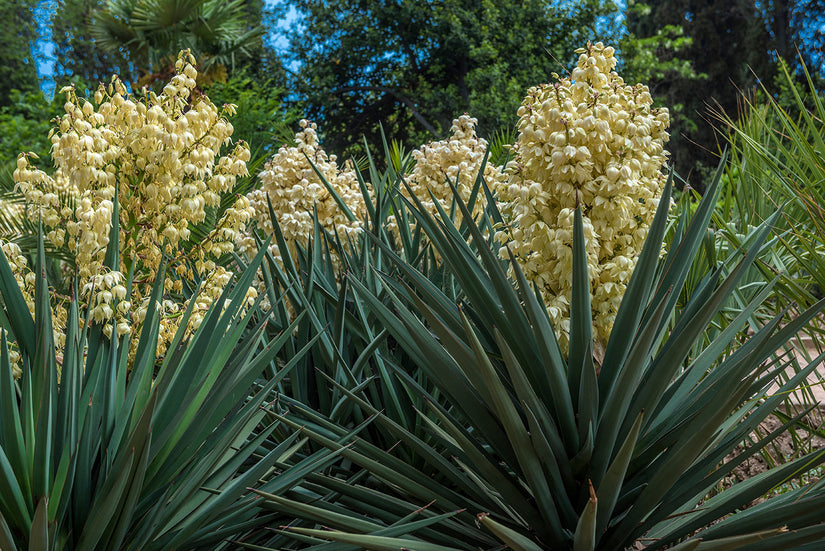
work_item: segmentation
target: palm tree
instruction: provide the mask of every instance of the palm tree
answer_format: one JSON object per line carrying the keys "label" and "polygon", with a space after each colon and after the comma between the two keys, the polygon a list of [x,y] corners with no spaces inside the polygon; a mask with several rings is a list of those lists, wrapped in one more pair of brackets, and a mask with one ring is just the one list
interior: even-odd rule
{"label": "palm tree", "polygon": [[254,48],[260,44],[263,27],[251,25],[244,11],[245,0],[107,0],[96,14],[91,25],[91,32],[97,43],[104,49],[121,53],[128,61],[133,70],[148,80],[154,80],[152,73],[163,74],[167,68],[171,67],[178,52],[189,48],[197,57],[201,68],[207,70],[233,66],[237,61],[250,56]]}

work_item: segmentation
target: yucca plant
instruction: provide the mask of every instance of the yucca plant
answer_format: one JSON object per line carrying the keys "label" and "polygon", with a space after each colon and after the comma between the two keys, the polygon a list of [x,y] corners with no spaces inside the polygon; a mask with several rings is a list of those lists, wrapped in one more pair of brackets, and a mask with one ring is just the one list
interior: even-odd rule
{"label": "yucca plant", "polygon": [[[262,524],[249,489],[277,461],[286,459],[295,436],[262,453],[261,444],[278,425],[266,421],[260,406],[270,390],[295,364],[275,364],[275,358],[291,331],[260,343],[263,322],[252,323],[257,306],[248,305],[246,292],[263,256],[255,258],[233,287],[228,285],[191,336],[185,336],[191,306],[164,358],[157,357],[158,313],[150,307],[140,335],[109,339],[74,297],[69,305],[64,344],[56,352],[48,285],[43,268],[45,260],[42,234],[36,256],[37,287],[32,318],[5,256],[0,255],[0,293],[2,297],[0,355],[0,549],[217,549],[229,546],[226,539],[238,537]],[[117,206],[107,256],[107,266],[118,266]],[[20,352],[21,379],[13,380],[8,344],[11,336]],[[163,289],[162,275],[154,284],[151,303],[156,304]],[[256,382],[267,367],[277,374],[266,384]],[[140,339],[131,358],[129,339]]]}
{"label": "yucca plant", "polygon": [[[287,355],[301,348],[310,338],[318,339],[290,376],[277,386],[280,395],[292,398],[343,426],[354,426],[365,420],[364,412],[346,401],[342,390],[336,384],[350,390],[358,389],[392,419],[417,434],[423,434],[426,427],[415,413],[415,408],[424,406],[419,397],[394,379],[388,362],[412,365],[407,352],[394,344],[380,320],[372,316],[361,298],[353,292],[351,280],[355,279],[375,293],[381,293],[385,283],[375,274],[386,272],[402,276],[387,259],[386,251],[402,256],[406,266],[414,266],[447,295],[456,298],[459,291],[454,278],[442,263],[436,261],[434,250],[420,227],[411,227],[408,210],[399,198],[398,189],[404,185],[404,172],[399,168],[410,164],[408,159],[396,146],[383,143],[388,165],[382,171],[368,147],[364,171],[355,167],[369,217],[362,222],[366,232],[349,239],[326,232],[316,218],[313,236],[305,246],[300,245],[293,251],[287,246],[276,215],[270,208],[270,218],[282,259],[279,263],[269,254],[263,268],[269,302],[272,306],[269,332],[279,332],[291,322],[287,304],[306,313],[284,350]],[[393,445],[392,437],[380,430],[367,429],[360,436],[382,446]],[[354,220],[354,216],[317,168],[319,178],[344,212]],[[387,230],[387,219],[392,213],[402,220],[397,237]],[[480,179],[470,201],[476,201],[484,192]],[[465,223],[461,229],[468,238],[469,232]],[[427,381],[421,376],[418,381],[426,387]]]}
{"label": "yucca plant", "polygon": [[[570,351],[563,357],[540,297],[515,267],[516,282],[507,279],[504,266],[475,224],[469,224],[473,242],[468,243],[443,211],[439,221],[414,206],[411,212],[440,254],[461,291],[456,301],[386,248],[384,252],[404,281],[377,272],[385,287],[376,294],[355,279],[349,280],[356,294],[410,357],[413,365],[391,365],[398,381],[428,404],[418,414],[429,427],[431,441],[425,441],[372,405],[363,390],[337,385],[348,400],[397,441],[390,450],[357,439],[364,427],[344,428],[290,399],[269,407],[272,417],[340,455],[346,462],[281,496],[264,496],[264,507],[303,519],[264,543],[284,548],[287,536],[295,539],[294,547],[434,550],[483,548],[603,550],[644,549],[813,549],[825,535],[820,511],[825,502],[825,484],[817,483],[737,512],[776,486],[825,462],[825,451],[814,452],[717,493],[717,488],[739,462],[760,452],[798,417],[746,448],[734,462],[724,460],[823,359],[818,357],[771,396],[766,391],[787,363],[771,356],[825,306],[823,301],[788,321],[779,313],[731,353],[728,347],[777,282],[766,281],[737,317],[697,352],[694,346],[761,253],[779,212],[751,232],[743,249],[736,250],[701,281],[676,316],[676,302],[705,235],[719,192],[720,169],[694,214],[682,213],[667,255],[660,259],[661,244],[668,223],[669,183],[621,307],[601,365],[593,360],[590,300],[580,212],[576,217]],[[419,369],[430,383],[428,388],[408,373]],[[423,468],[400,459],[401,454],[415,454]],[[466,221],[470,211],[458,200]]]}

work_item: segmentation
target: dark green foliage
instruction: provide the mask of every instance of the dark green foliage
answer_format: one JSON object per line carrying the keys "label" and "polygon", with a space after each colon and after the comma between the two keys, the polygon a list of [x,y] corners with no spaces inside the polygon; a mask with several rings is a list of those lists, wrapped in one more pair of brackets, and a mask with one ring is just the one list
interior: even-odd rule
{"label": "dark green foliage", "polygon": [[118,74],[127,81],[130,79],[129,68],[125,59],[116,53],[110,52],[100,47],[92,36],[89,28],[95,14],[101,4],[100,0],[59,0],[51,20],[52,39],[55,44],[55,77],[60,86],[65,79],[81,80],[91,87],[95,87],[99,82],[108,81],[112,74]]}
{"label": "dark green foliage", "polygon": [[686,35],[683,26],[678,23],[668,23],[649,28],[637,25],[641,21],[646,20],[653,11],[648,3],[629,0],[625,12],[625,34],[618,43],[620,51],[619,60],[619,73],[626,82],[633,84],[639,82],[649,86],[657,104],[668,108],[671,116],[671,140],[667,146],[675,158],[682,158],[680,131],[684,128],[695,128],[692,118],[685,114],[685,105],[682,98],[662,97],[659,93],[663,84],[678,80],[692,83],[699,88],[708,77],[705,73],[697,72],[694,61],[686,54],[693,42],[692,37]]}
{"label": "dark green foliage", "polygon": [[[654,36],[666,25],[678,26],[691,41],[678,56],[689,60],[701,80],[682,74],[672,74],[648,82],[659,103],[668,106],[681,106],[672,121],[669,149],[674,155],[677,171],[685,178],[716,165],[723,139],[718,137],[708,119],[709,108],[720,109],[732,114],[737,112],[740,92],[755,89],[758,79],[768,83],[776,73],[776,65],[770,52],[780,46],[777,39],[784,33],[791,33],[790,22],[772,18],[761,10],[775,11],[788,2],[756,2],[752,0],[645,0],[649,10],[629,10],[627,28],[639,38]],[[701,182],[701,178],[690,178],[695,183]]]}
{"label": "dark green foliage", "polygon": [[62,113],[62,102],[48,102],[40,91],[35,91],[24,93],[14,90],[9,93],[6,104],[0,107],[0,162],[0,170],[13,171],[18,154],[22,152],[33,152],[42,159],[49,159],[51,144],[48,135],[53,123],[50,121]]}
{"label": "dark green foliage", "polygon": [[598,18],[616,12],[612,2],[595,1],[552,3],[541,0],[507,3],[450,0],[435,3],[418,1],[381,3],[349,0],[334,1],[302,0],[281,3],[282,13],[293,6],[300,16],[293,26],[291,55],[302,65],[291,85],[309,107],[308,115],[318,123],[329,151],[341,152],[360,145],[364,135],[371,144],[379,142],[379,121],[387,134],[412,146],[446,134],[453,119],[466,111],[479,119],[479,135],[490,136],[499,129],[512,126],[520,103],[528,87],[550,80],[552,71],[562,73],[572,60],[572,51],[595,37]]}
{"label": "dark green foliage", "polygon": [[124,57],[135,76],[144,76],[166,71],[173,64],[179,50],[190,49],[199,60],[199,65],[205,69],[223,67],[231,69],[261,47],[262,28],[248,19],[248,8],[244,0],[197,0],[183,2],[179,0],[108,0],[92,16],[90,34],[100,47]]}
{"label": "dark green foliage", "polygon": [[37,36],[37,29],[34,17],[34,10],[38,3],[36,0],[4,0],[0,5],[0,60],[0,106],[5,106],[14,101],[11,96],[11,91],[15,89],[25,92],[32,92],[39,89],[39,82],[33,52],[33,46]]}
{"label": "dark green foliage", "polygon": [[[31,152],[43,159],[49,159],[51,143],[47,135],[52,125],[51,121],[63,108],[55,102],[48,102],[40,91],[23,93],[13,89],[8,96],[8,104],[0,106],[0,158],[0,200],[21,203],[23,198],[15,188],[13,177],[18,155],[22,152]],[[24,223],[4,208],[0,213],[0,235],[6,236],[18,234]]]}
{"label": "dark green foliage", "polygon": [[245,140],[249,145],[252,156],[251,165],[256,166],[259,159],[271,157],[283,141],[292,136],[292,128],[300,117],[295,110],[287,110],[283,100],[284,95],[283,82],[276,78],[263,76],[265,71],[254,71],[251,67],[233,74],[226,82],[218,82],[205,87],[204,92],[216,106],[231,103],[237,105],[236,114],[230,119],[234,129],[233,135]]}

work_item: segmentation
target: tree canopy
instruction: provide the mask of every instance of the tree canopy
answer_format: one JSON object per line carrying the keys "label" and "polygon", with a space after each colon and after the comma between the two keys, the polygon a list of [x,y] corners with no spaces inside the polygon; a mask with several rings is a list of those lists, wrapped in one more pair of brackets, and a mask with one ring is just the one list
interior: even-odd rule
{"label": "tree canopy", "polygon": [[631,1],[628,5],[642,4],[646,9],[628,10],[628,31],[639,37],[655,36],[665,26],[679,27],[689,41],[678,55],[690,60],[700,80],[690,75],[670,74],[650,81],[652,92],[666,105],[680,107],[673,121],[669,149],[676,152],[674,159],[678,171],[685,176],[698,167],[716,166],[719,147],[709,112],[720,109],[735,115],[739,106],[741,93],[754,90],[759,81],[770,83],[778,71],[776,53],[790,62],[796,56],[793,44],[804,45],[803,50],[810,54],[821,48],[822,33],[817,34],[809,24],[825,15],[825,8],[820,2],[785,0],[758,2],[754,0],[645,0],[644,3]]}
{"label": "tree canopy", "polygon": [[441,0],[421,2],[346,0],[299,0],[281,5],[282,11],[291,5],[301,14],[292,34],[291,53],[301,70],[294,77],[294,91],[304,98],[309,116],[319,122],[329,148],[341,151],[359,143],[364,135],[373,140],[382,124],[389,135],[414,142],[425,137],[444,136],[454,118],[466,111],[479,119],[479,132],[483,135],[514,125],[518,106],[528,86],[550,80],[552,72],[564,73],[574,50],[595,35],[599,19],[616,11],[614,3],[591,0],[576,3],[529,0],[502,3],[489,0]]}
{"label": "tree canopy", "polygon": [[99,47],[91,36],[90,26],[101,2],[97,0],[58,0],[51,19],[52,38],[55,44],[55,78],[79,80],[90,86],[108,79],[112,74],[119,73],[125,78],[129,79],[129,68],[125,58],[118,52],[109,51]]}
{"label": "tree canopy", "polygon": [[0,19],[3,23],[0,27],[0,106],[8,105],[11,101],[11,90],[16,89],[24,92],[36,90],[40,87],[32,47],[37,38],[37,28],[34,17],[34,9],[37,4],[37,0],[4,0],[0,5]]}

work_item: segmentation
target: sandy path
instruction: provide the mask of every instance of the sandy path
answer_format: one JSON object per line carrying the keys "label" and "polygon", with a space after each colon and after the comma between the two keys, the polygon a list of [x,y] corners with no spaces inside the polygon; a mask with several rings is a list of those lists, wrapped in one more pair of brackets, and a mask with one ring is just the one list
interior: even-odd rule
{"label": "sandy path", "polygon": [[[803,335],[795,344],[795,354],[800,366],[803,368],[809,364],[806,354],[813,360],[818,356],[825,347],[825,342],[815,342],[811,336]],[[813,398],[820,403],[825,404],[825,361],[821,361],[816,369],[808,376],[808,390],[813,394]],[[810,394],[806,400],[805,396],[796,391],[791,397],[793,403],[810,403]],[[769,394],[777,391],[779,386],[776,382],[770,387]],[[789,368],[786,372],[790,378],[794,374],[793,369]]]}

